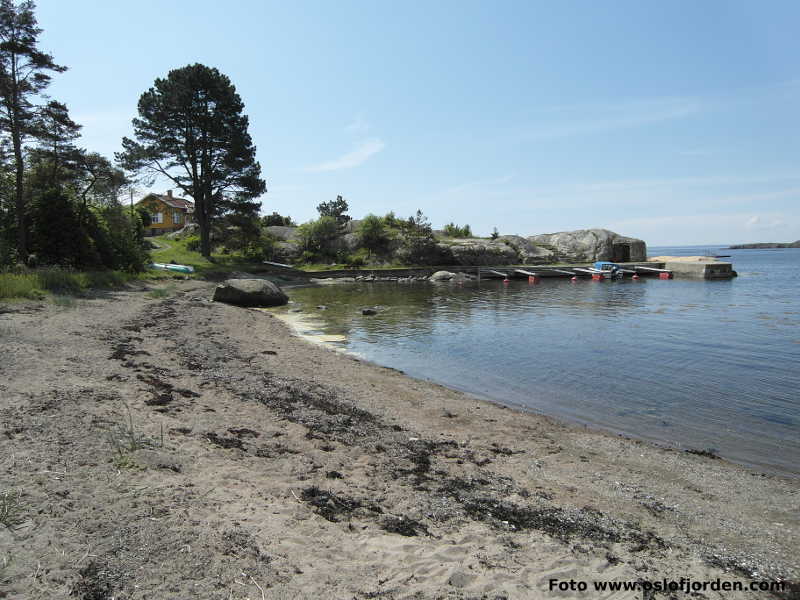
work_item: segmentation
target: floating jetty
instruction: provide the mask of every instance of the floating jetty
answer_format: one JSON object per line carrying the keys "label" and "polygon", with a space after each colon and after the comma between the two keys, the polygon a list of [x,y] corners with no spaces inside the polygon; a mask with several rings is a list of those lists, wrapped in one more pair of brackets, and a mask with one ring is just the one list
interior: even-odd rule
{"label": "floating jetty", "polygon": [[676,276],[681,278],[720,279],[728,279],[736,276],[731,263],[719,262],[670,262],[663,263],[652,262],[644,263],[620,263],[616,273],[586,265],[566,266],[530,265],[523,268],[515,267],[474,267],[457,269],[463,272],[476,274],[479,279],[527,279],[532,282],[537,282],[542,278],[590,278],[596,280],[627,277],[635,279],[642,277],[656,277],[662,279],[671,279]]}
{"label": "floating jetty", "polygon": [[[673,270],[665,268],[664,263],[648,263],[644,264],[630,263],[619,264],[619,269],[615,271],[600,269],[587,265],[566,266],[530,265],[524,268],[512,267],[474,267],[472,271],[480,279],[501,279],[505,280],[518,279],[527,279],[534,284],[543,278],[568,278],[572,279],[587,278],[598,280],[627,277],[634,278],[645,276],[669,279],[673,278]],[[460,269],[464,272],[470,273],[470,269]]]}

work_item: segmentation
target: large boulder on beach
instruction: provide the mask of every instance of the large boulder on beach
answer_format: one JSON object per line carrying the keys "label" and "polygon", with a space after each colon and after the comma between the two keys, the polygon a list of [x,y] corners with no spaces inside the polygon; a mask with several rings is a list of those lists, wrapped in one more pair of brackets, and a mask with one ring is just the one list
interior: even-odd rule
{"label": "large boulder on beach", "polygon": [[284,305],[288,303],[288,297],[275,283],[264,279],[228,279],[216,287],[212,298],[213,301],[247,307],[267,307]]}
{"label": "large boulder on beach", "polygon": [[637,262],[646,260],[646,243],[639,239],[624,236],[605,229],[586,229],[531,236],[526,239],[533,244],[548,247],[554,251],[558,260],[579,262],[584,261],[594,261]]}

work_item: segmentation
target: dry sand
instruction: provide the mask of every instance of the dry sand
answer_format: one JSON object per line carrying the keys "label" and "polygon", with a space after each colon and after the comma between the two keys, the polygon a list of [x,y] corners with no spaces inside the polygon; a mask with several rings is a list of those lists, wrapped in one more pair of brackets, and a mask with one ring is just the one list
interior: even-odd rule
{"label": "dry sand", "polygon": [[[667,449],[511,410],[316,346],[292,335],[284,323],[262,312],[207,302],[211,284],[185,281],[169,299],[154,299],[142,290],[108,293],[67,306],[13,303],[0,308],[0,508],[0,578],[0,599],[162,599],[359,598],[684,598],[684,594],[550,592],[548,580],[609,581],[680,579],[738,581],[800,579],[799,481],[760,474],[722,460]],[[693,598],[773,598],[772,593],[704,591]]]}

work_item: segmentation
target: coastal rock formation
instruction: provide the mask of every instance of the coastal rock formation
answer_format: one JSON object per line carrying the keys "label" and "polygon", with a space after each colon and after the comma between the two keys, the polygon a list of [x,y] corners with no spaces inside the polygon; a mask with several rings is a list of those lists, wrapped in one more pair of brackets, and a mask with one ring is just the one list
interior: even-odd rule
{"label": "coastal rock formation", "polygon": [[552,249],[534,244],[530,240],[518,235],[506,235],[498,237],[496,241],[504,243],[515,251],[517,255],[519,264],[531,264],[550,261],[555,258],[555,253]]}
{"label": "coastal rock formation", "polygon": [[[379,261],[400,263],[438,265],[489,266],[537,264],[560,261],[571,261],[582,262],[600,260],[610,260],[620,262],[646,260],[646,246],[644,241],[634,238],[626,237],[604,229],[590,229],[524,237],[517,235],[503,235],[494,240],[485,238],[451,238],[438,231],[434,241],[422,250],[417,248],[410,254],[397,236],[389,240]],[[297,227],[283,226],[265,227],[265,232],[278,241],[274,242],[272,261],[291,263],[299,261],[303,255],[303,247]],[[345,224],[333,244],[333,250],[350,254],[358,251],[361,246],[360,236],[357,232],[360,221],[352,220]]]}
{"label": "coastal rock formation", "polygon": [[216,302],[222,302],[239,306],[250,307],[267,307],[284,305],[288,303],[288,297],[278,286],[269,280],[259,279],[228,279],[214,289],[212,300]]}
{"label": "coastal rock formation", "polygon": [[445,242],[440,242],[436,244],[443,253],[451,256],[450,263],[458,265],[496,265],[513,264],[519,262],[519,258],[515,249],[507,244],[493,240],[474,238],[462,238],[460,239],[449,239]]}
{"label": "coastal rock formation", "polygon": [[271,236],[281,241],[294,241],[299,239],[298,227],[290,226],[269,226],[264,228],[264,231]]}
{"label": "coastal rock formation", "polygon": [[272,260],[277,262],[292,263],[300,259],[303,251],[301,242],[297,227],[287,226],[269,226],[264,228],[264,232],[277,240],[274,244],[273,249]]}
{"label": "coastal rock formation", "polygon": [[760,249],[783,248],[800,248],[800,240],[790,243],[753,243],[732,245],[728,248],[732,249]]}
{"label": "coastal rock formation", "polygon": [[646,243],[639,239],[622,236],[614,232],[604,229],[586,229],[573,231],[537,235],[527,238],[533,245],[542,245],[552,248],[557,256],[558,260],[567,261],[594,261],[603,260],[619,262],[638,261],[646,260]]}

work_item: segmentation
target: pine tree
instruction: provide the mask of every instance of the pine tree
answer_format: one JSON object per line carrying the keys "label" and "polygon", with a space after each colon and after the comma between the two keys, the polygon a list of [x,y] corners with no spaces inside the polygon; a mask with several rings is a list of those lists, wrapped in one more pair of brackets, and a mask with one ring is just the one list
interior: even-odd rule
{"label": "pine tree", "polygon": [[135,140],[123,138],[123,151],[117,157],[127,169],[165,176],[195,201],[195,215],[201,235],[201,253],[208,258],[211,254],[210,233],[214,220],[225,213],[249,203],[267,190],[261,176],[261,168],[255,157],[256,149],[248,132],[248,117],[243,114],[244,104],[229,79],[215,68],[195,64],[168,72],[166,79],[157,79],[152,87],[140,97],[138,108],[139,117],[133,120]]}
{"label": "pine tree", "polygon": [[77,175],[82,153],[80,149],[76,147],[75,142],[80,136],[81,126],[73,121],[65,104],[52,100],[39,109],[31,131],[32,136],[37,139],[38,145],[31,153],[31,161],[47,163],[49,174],[47,183],[49,187],[58,188],[74,179]]}
{"label": "pine tree", "polygon": [[17,4],[12,0],[0,0],[0,132],[11,138],[15,175],[15,207],[17,226],[17,249],[20,260],[26,261],[28,252],[26,220],[26,198],[23,187],[24,175],[24,141],[35,134],[39,107],[36,102],[51,82],[50,72],[64,72],[66,68],[55,63],[53,57],[37,48],[38,37],[42,31],[38,26],[34,13],[35,3],[29,0]]}

